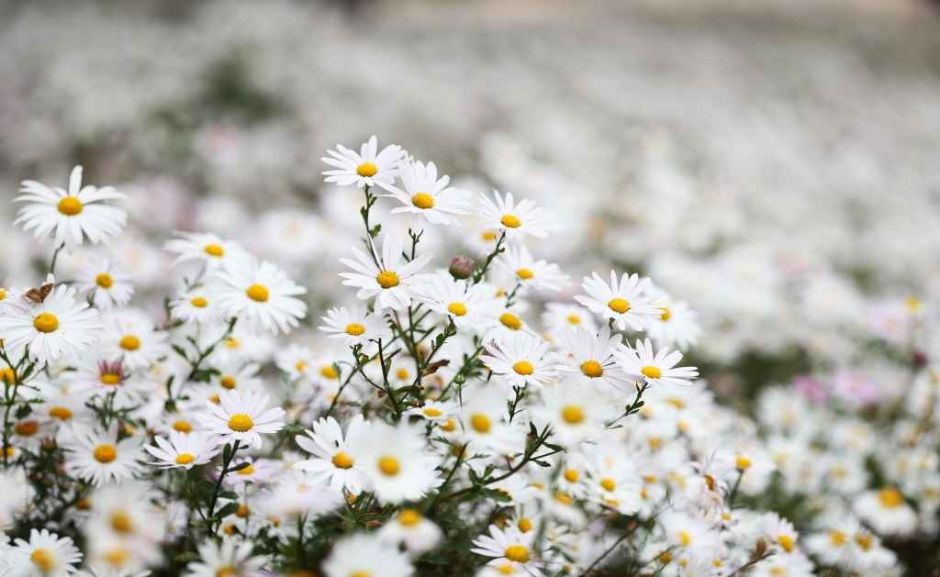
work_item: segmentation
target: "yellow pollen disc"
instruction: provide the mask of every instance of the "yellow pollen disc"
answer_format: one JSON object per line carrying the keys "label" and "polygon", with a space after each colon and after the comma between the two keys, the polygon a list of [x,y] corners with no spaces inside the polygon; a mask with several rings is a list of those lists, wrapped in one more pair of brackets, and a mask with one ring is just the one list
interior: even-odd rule
{"label": "yellow pollen disc", "polygon": [[77,197],[71,196],[64,196],[58,203],[57,208],[60,213],[66,216],[75,216],[83,212],[84,205]]}
{"label": "yellow pollen disc", "polygon": [[193,429],[192,424],[185,420],[177,420],[172,424],[172,429],[178,432],[185,433],[190,433]]}
{"label": "yellow pollen disc", "polygon": [[669,321],[671,318],[672,314],[671,310],[667,307],[660,307],[660,320],[664,322]]}
{"label": "yellow pollen disc", "polygon": [[243,468],[238,470],[237,473],[242,476],[249,476],[255,473],[256,469],[254,468],[253,464],[249,464],[249,465]]}
{"label": "yellow pollen disc", "polygon": [[643,376],[650,379],[658,379],[662,377],[662,371],[657,367],[650,365],[646,366],[643,366],[640,371]]}
{"label": "yellow pollen disc", "polygon": [[218,569],[215,573],[215,577],[233,577],[237,575],[237,569],[232,566],[225,566]]}
{"label": "yellow pollen disc", "polygon": [[208,400],[214,404],[220,404],[221,398],[220,400],[220,396],[218,393],[214,393],[208,397]]}
{"label": "yellow pollen disc", "polygon": [[399,285],[400,281],[398,274],[393,271],[387,270],[383,270],[376,276],[376,280],[382,289],[388,289],[393,288]]}
{"label": "yellow pollen disc", "polygon": [[486,230],[481,235],[481,239],[486,242],[493,242],[497,240],[497,236],[496,232],[491,230]]}
{"label": "yellow pollen disc", "polygon": [[581,324],[582,320],[581,320],[580,316],[579,316],[575,314],[569,314],[566,318],[566,320],[569,324],[573,325],[577,325]]}
{"label": "yellow pollen disc", "polygon": [[422,411],[425,416],[433,418],[438,417],[442,415],[442,411],[434,407],[425,407]]}
{"label": "yellow pollen disc", "polygon": [[412,202],[415,207],[422,209],[432,209],[435,205],[435,200],[433,196],[427,193],[421,192],[417,192],[412,198]]}
{"label": "yellow pollen disc", "polygon": [[504,556],[510,560],[519,563],[527,563],[530,558],[529,550],[525,545],[515,544],[507,547],[504,552]]}
{"label": "yellow pollen disc", "polygon": [[341,469],[350,469],[354,464],[354,459],[347,453],[343,451],[340,451],[333,455],[331,461],[334,466]]}
{"label": "yellow pollen disc", "polygon": [[519,268],[516,272],[517,277],[522,280],[529,280],[535,277],[535,273],[531,269],[523,267],[524,268]]}
{"label": "yellow pollen disc", "polygon": [[250,430],[254,427],[254,423],[251,417],[247,414],[242,413],[238,413],[231,416],[228,422],[228,428],[236,432],[246,432]]}
{"label": "yellow pollen disc", "polygon": [[350,572],[349,577],[373,577],[373,574],[371,572],[363,570],[357,570],[357,571]]}
{"label": "yellow pollen disc", "polygon": [[519,317],[509,312],[504,312],[499,318],[500,323],[506,327],[512,330],[517,330],[522,329],[523,323]]}
{"label": "yellow pollen disc", "polygon": [[378,167],[374,163],[368,162],[363,162],[357,166],[356,172],[359,176],[364,177],[370,177],[375,176],[378,172]]}
{"label": "yellow pollen disc", "polygon": [[529,361],[525,360],[521,360],[513,364],[512,368],[516,373],[520,375],[525,376],[531,375],[534,371],[534,367]]}
{"label": "yellow pollen disc", "polygon": [[667,550],[660,553],[657,559],[661,564],[665,565],[669,564],[672,560],[672,553]]}
{"label": "yellow pollen disc", "polygon": [[843,546],[847,541],[847,535],[841,531],[835,530],[831,530],[828,535],[830,543],[835,546]]}
{"label": "yellow pollen disc", "polygon": [[252,284],[246,289],[245,293],[248,297],[250,299],[256,302],[267,302],[270,295],[268,288],[260,284]]}
{"label": "yellow pollen disc", "polygon": [[601,377],[604,373],[604,369],[600,362],[593,360],[588,360],[580,365],[581,372],[586,376],[590,378],[596,378]]}
{"label": "yellow pollen disc", "polygon": [[777,540],[778,544],[788,553],[793,551],[795,546],[795,539],[792,535],[782,534],[777,536]]}
{"label": "yellow pollen disc", "polygon": [[378,463],[378,467],[381,472],[382,473],[387,476],[395,476],[399,474],[401,468],[399,461],[395,457],[386,455],[379,458]]}
{"label": "yellow pollen disc", "polygon": [[231,390],[237,387],[237,381],[235,377],[231,375],[224,375],[220,381],[221,386],[226,389]]}
{"label": "yellow pollen disc", "polygon": [[453,432],[456,428],[456,423],[453,419],[449,419],[440,425],[442,430],[446,432]]}
{"label": "yellow pollen disc", "polygon": [[915,313],[919,312],[922,307],[922,301],[918,298],[914,296],[910,296],[905,299],[905,306],[910,313]]}
{"label": "yellow pollen disc", "polygon": [[414,526],[421,522],[422,518],[421,513],[414,509],[403,509],[398,516],[398,522],[402,525],[407,527]]}
{"label": "yellow pollen disc", "polygon": [[74,413],[69,408],[62,406],[54,406],[48,412],[49,416],[61,421],[65,421],[70,420]]}
{"label": "yellow pollen disc", "polygon": [[51,573],[55,566],[55,558],[53,554],[49,549],[43,548],[37,548],[30,554],[30,561],[44,573]]}
{"label": "yellow pollen disc", "polygon": [[517,526],[521,532],[526,533],[533,529],[533,523],[530,519],[526,518],[522,518],[518,521]]}
{"label": "yellow pollen disc", "polygon": [[563,476],[565,480],[571,483],[577,482],[580,477],[579,471],[569,468],[564,471]]}
{"label": "yellow pollen disc", "polygon": [[692,542],[692,535],[688,531],[682,530],[678,532],[678,537],[679,543],[683,546],[688,547]]}
{"label": "yellow pollen disc", "polygon": [[904,504],[904,498],[902,493],[895,488],[884,488],[878,491],[878,498],[879,502],[883,507],[892,509],[899,507]]}
{"label": "yellow pollen disc", "polygon": [[1,288],[0,289],[0,301],[2,301],[6,299],[7,293],[5,289]]}
{"label": "yellow pollen disc", "polygon": [[190,303],[193,307],[200,308],[205,308],[208,304],[208,300],[201,296],[197,296],[190,299]]}
{"label": "yellow pollen disc", "polygon": [[367,331],[364,325],[357,323],[349,323],[345,328],[346,333],[352,336],[360,336],[362,335]]}
{"label": "yellow pollen disc", "polygon": [[204,246],[204,252],[210,256],[217,258],[223,257],[225,253],[224,249],[220,244],[211,243]]}
{"label": "yellow pollen disc", "polygon": [[134,532],[134,526],[131,518],[126,512],[116,512],[111,517],[111,526],[114,531],[120,534],[129,534]]}
{"label": "yellow pollen disc", "polygon": [[615,312],[620,314],[624,314],[630,310],[630,304],[628,300],[621,298],[618,297],[610,299],[608,303],[608,307]]}
{"label": "yellow pollen disc", "polygon": [[19,436],[28,437],[34,436],[39,430],[39,423],[34,420],[29,420],[17,422],[14,428],[14,432]]}
{"label": "yellow pollen disc", "polygon": [[99,462],[105,464],[114,461],[117,457],[117,450],[115,446],[108,444],[101,444],[96,447],[93,452],[93,457]]}
{"label": "yellow pollen disc", "polygon": [[238,349],[241,344],[239,340],[233,337],[230,337],[225,340],[224,344],[225,344],[226,348],[231,349]]}
{"label": "yellow pollen disc", "polygon": [[42,333],[51,333],[56,331],[59,326],[59,320],[54,314],[47,312],[42,312],[35,317],[33,323],[35,329]]}
{"label": "yellow pollen disc", "polygon": [[127,351],[135,351],[139,349],[141,345],[141,342],[138,336],[132,335],[125,335],[119,342],[119,347]]}
{"label": "yellow pollen disc", "polygon": [[104,553],[102,557],[107,563],[113,567],[118,568],[125,566],[129,560],[130,554],[126,548],[120,547],[116,547]]}
{"label": "yellow pollen disc", "polygon": [[333,380],[337,379],[339,375],[336,369],[331,365],[324,365],[320,370],[320,374],[325,378]]}
{"label": "yellow pollen disc", "polygon": [[240,518],[247,518],[250,512],[250,511],[247,505],[243,503],[240,503],[237,509],[235,514]]}
{"label": "yellow pollen disc", "polygon": [[735,463],[736,468],[741,471],[744,471],[748,469],[752,466],[752,462],[748,457],[744,456],[737,456]]}
{"label": "yellow pollen disc", "polygon": [[113,285],[113,279],[110,274],[106,273],[101,273],[96,276],[95,281],[98,287],[105,289],[110,289]]}
{"label": "yellow pollen disc", "polygon": [[105,385],[112,386],[120,384],[122,378],[120,374],[110,373],[103,373],[100,377],[100,382]]}
{"label": "yellow pollen disc", "polygon": [[16,378],[15,372],[12,368],[8,367],[4,367],[3,369],[0,369],[0,378],[5,384],[10,385],[15,384]]}
{"label": "yellow pollen disc", "polygon": [[601,479],[600,483],[601,487],[607,491],[614,491],[616,488],[616,483],[614,479],[608,477],[604,477],[606,478]]}
{"label": "yellow pollen disc", "polygon": [[455,316],[461,317],[467,314],[468,310],[465,304],[461,302],[452,302],[446,307],[449,313]]}
{"label": "yellow pollen disc", "polygon": [[575,405],[567,405],[562,408],[561,413],[562,419],[567,423],[573,425],[582,423],[585,417],[583,409],[579,406]]}
{"label": "yellow pollen disc", "polygon": [[295,370],[299,373],[305,373],[308,367],[308,363],[302,360],[300,360],[296,362],[294,366]]}
{"label": "yellow pollen disc", "polygon": [[502,216],[500,221],[503,226],[514,229],[520,227],[522,223],[520,219],[515,215],[510,214],[506,214]]}
{"label": "yellow pollen disc", "polygon": [[179,465],[187,465],[192,464],[195,460],[195,456],[190,453],[181,453],[176,456],[175,463]]}
{"label": "yellow pollen disc", "polygon": [[859,534],[855,536],[855,541],[858,546],[864,551],[870,550],[874,544],[872,536],[869,534]]}
{"label": "yellow pollen disc", "polygon": [[470,419],[470,426],[476,431],[480,433],[489,433],[492,427],[492,421],[487,415],[480,413],[474,413]]}
{"label": "yellow pollen disc", "polygon": [[397,369],[395,375],[398,380],[406,380],[409,378],[410,374],[406,368],[402,367],[402,368]]}

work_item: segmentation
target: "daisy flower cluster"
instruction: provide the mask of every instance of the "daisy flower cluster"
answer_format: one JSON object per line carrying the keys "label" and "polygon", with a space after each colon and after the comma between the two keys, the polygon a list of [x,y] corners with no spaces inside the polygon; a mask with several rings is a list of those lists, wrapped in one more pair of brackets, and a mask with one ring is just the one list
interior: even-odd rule
{"label": "daisy flower cluster", "polygon": [[[795,395],[767,393],[759,424],[718,402],[685,356],[701,337],[694,310],[636,271],[607,270],[574,280],[558,264],[540,257],[556,226],[553,214],[534,200],[495,190],[474,193],[456,185],[436,166],[373,137],[357,148],[338,146],[324,157],[324,175],[353,217],[337,219],[356,230],[357,241],[339,248],[337,272],[311,280],[310,292],[269,256],[215,232],[179,232],[160,244],[172,265],[160,281],[140,282],[118,263],[128,257],[108,244],[126,225],[125,196],[110,187],[81,186],[81,168],[74,169],[68,191],[29,181],[23,184],[18,221],[48,249],[37,275],[0,290],[0,369],[4,388],[0,514],[0,577],[184,575],[188,577],[408,577],[412,575],[635,575],[804,577],[820,566],[846,574],[897,575],[899,562],[881,540],[936,530],[937,468],[932,422],[937,379],[921,365],[911,374],[922,391],[918,404],[896,408],[925,419],[918,430],[900,426],[883,445],[861,421],[833,420]],[[811,479],[779,455],[783,446],[804,464],[814,452],[829,451],[839,477]],[[826,484],[835,492],[824,514],[782,503],[785,498],[822,493]],[[857,400],[864,385],[846,375],[844,399]],[[818,428],[796,431],[815,409]],[[85,263],[61,274],[60,259]],[[882,457],[877,476],[864,469]],[[330,305],[311,297],[332,294]]]}

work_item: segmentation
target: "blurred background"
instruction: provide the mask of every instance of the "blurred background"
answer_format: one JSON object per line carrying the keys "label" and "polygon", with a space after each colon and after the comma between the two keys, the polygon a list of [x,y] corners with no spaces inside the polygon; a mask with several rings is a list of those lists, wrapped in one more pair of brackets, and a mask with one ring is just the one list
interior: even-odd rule
{"label": "blurred background", "polygon": [[706,335],[695,351],[721,389],[791,377],[813,363],[842,367],[859,361],[858,341],[871,332],[898,339],[905,311],[940,293],[940,5],[926,0],[417,0],[109,1],[55,2],[0,1],[0,284],[28,269],[33,243],[10,227],[17,184],[27,178],[64,186],[72,164],[84,164],[87,183],[117,185],[130,196],[133,225],[114,250],[142,283],[161,280],[166,259],[151,240],[175,230],[208,230],[239,239],[251,249],[284,262],[327,303],[336,290],[335,261],[355,239],[355,198],[322,185],[320,156],[337,142],[354,147],[371,135],[403,145],[419,159],[434,161],[460,185],[479,192],[494,187],[537,199],[556,215],[555,235],[537,248],[537,256],[562,263],[575,279],[590,269],[615,267],[644,272],[698,311]]}

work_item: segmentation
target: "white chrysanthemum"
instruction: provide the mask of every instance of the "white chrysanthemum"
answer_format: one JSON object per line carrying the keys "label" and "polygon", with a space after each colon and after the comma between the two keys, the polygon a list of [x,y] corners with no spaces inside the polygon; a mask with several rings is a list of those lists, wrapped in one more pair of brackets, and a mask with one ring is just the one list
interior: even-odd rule
{"label": "white chrysanthemum", "polygon": [[917,517],[915,512],[907,503],[902,492],[894,487],[886,487],[876,491],[866,492],[857,498],[854,504],[854,511],[862,520],[866,522],[877,532],[882,535],[893,536],[902,536],[911,534],[917,528]]}
{"label": "white chrysanthemum", "polygon": [[357,577],[361,576],[390,577],[409,577],[414,574],[414,570],[406,555],[399,551],[397,547],[381,540],[376,536],[363,533],[356,533],[337,542],[323,564],[323,570],[327,577]]}
{"label": "white chrysanthemum", "polygon": [[330,338],[339,340],[348,347],[358,345],[366,347],[370,342],[388,338],[390,334],[389,328],[381,317],[369,315],[363,307],[355,307],[351,309],[344,307],[336,307],[328,310],[326,316],[320,317],[324,324],[318,328],[328,334]]}
{"label": "white chrysanthemum", "polygon": [[67,472],[98,486],[111,482],[131,479],[143,469],[140,463],[143,459],[142,439],[133,437],[118,441],[117,425],[113,424],[108,431],[96,430],[77,425],[60,431],[58,437],[59,443],[67,454],[65,465]]}
{"label": "white chrysanthemum", "polygon": [[423,435],[418,428],[402,424],[396,427],[379,422],[370,422],[364,434],[346,440],[351,453],[362,462],[362,470],[369,480],[369,488],[382,504],[419,500],[439,484],[441,479],[436,468],[439,463],[438,457],[429,451]]}
{"label": "white chrysanthemum", "polygon": [[609,285],[596,273],[583,279],[582,286],[587,295],[577,295],[574,300],[606,319],[613,320],[619,329],[625,330],[628,326],[634,330],[643,330],[646,325],[659,311],[651,305],[645,292],[649,284],[649,279],[641,278],[636,274],[631,275],[623,274],[619,280],[615,271],[611,271]]}
{"label": "white chrysanthemum", "polygon": [[56,246],[64,245],[71,248],[81,245],[86,237],[93,245],[111,239],[121,232],[126,222],[126,211],[105,202],[126,198],[111,187],[98,188],[88,185],[82,188],[82,166],[76,166],[71,172],[68,191],[58,187],[52,188],[35,181],[23,181],[21,189],[22,194],[14,200],[26,204],[19,212],[15,224],[22,224],[25,231],[33,230],[37,239],[52,235]]}
{"label": "white chrysanthemum", "polygon": [[554,334],[559,332],[564,329],[575,328],[581,327],[591,332],[596,331],[596,324],[595,319],[589,310],[583,307],[576,305],[558,302],[554,302],[546,304],[546,309],[542,317],[543,324],[548,331]]}
{"label": "white chrysanthemum", "polygon": [[392,209],[391,213],[407,213],[425,219],[431,224],[454,225],[460,224],[456,216],[467,213],[465,206],[466,201],[464,192],[449,186],[450,177],[446,175],[438,176],[437,168],[433,162],[426,165],[420,162],[404,163],[398,171],[403,186],[403,190],[390,183],[379,182],[390,194],[384,195],[396,199],[404,205]]}
{"label": "white chrysanthemum", "polygon": [[436,524],[425,517],[417,509],[407,508],[401,510],[386,522],[378,532],[379,539],[395,546],[403,545],[408,553],[413,556],[418,556],[436,547],[442,537],[442,531]]}
{"label": "white chrysanthemum", "polygon": [[296,462],[293,467],[306,472],[317,479],[321,479],[338,492],[344,488],[354,494],[359,494],[368,482],[364,469],[364,463],[358,454],[354,453],[350,446],[369,442],[368,435],[371,429],[365,424],[361,415],[356,415],[348,424],[345,438],[339,423],[331,417],[320,419],[312,424],[312,430],[305,431],[306,436],[300,435],[295,437],[296,443],[305,451],[314,457]]}
{"label": "white chrysanthemum", "polygon": [[521,333],[497,340],[486,347],[487,354],[482,355],[480,359],[493,373],[500,376],[505,382],[514,387],[523,387],[528,384],[537,387],[549,382],[557,375],[557,365],[546,341],[536,336]]}
{"label": "white chrysanthemum", "polygon": [[133,295],[134,289],[129,276],[115,266],[111,260],[106,260],[90,263],[83,267],[78,276],[75,285],[79,292],[89,295],[94,306],[103,310],[109,309],[116,305],[123,305],[128,303]]}
{"label": "white chrysanthemum", "polygon": [[281,407],[268,408],[269,398],[263,394],[249,391],[244,393],[236,390],[222,392],[219,396],[219,403],[207,402],[205,406],[209,409],[198,417],[209,432],[220,436],[222,443],[240,441],[243,446],[261,447],[262,441],[261,434],[275,434],[283,428],[285,412]]}
{"label": "white chrysanthemum", "polygon": [[25,469],[21,468],[17,468],[7,471],[0,472],[0,532],[11,530],[19,516],[29,505],[34,492],[32,485],[27,482]]}
{"label": "white chrysanthemum", "polygon": [[262,569],[267,562],[266,558],[252,555],[253,545],[250,540],[244,540],[240,542],[230,539],[224,539],[219,543],[213,540],[207,541],[198,547],[198,561],[190,563],[187,567],[186,577],[259,577]]}
{"label": "white chrysanthemum", "polygon": [[594,391],[588,391],[576,383],[565,381],[550,387],[545,387],[540,393],[542,402],[534,411],[533,419],[552,427],[553,442],[570,447],[576,446],[583,441],[596,439],[603,434],[606,422],[616,416],[617,408],[612,399]]}
{"label": "white chrysanthemum", "polygon": [[692,379],[698,379],[698,370],[694,367],[676,367],[683,357],[682,353],[664,348],[654,352],[651,341],[647,339],[643,341],[637,341],[635,350],[624,346],[616,352],[617,359],[622,369],[629,375],[638,379],[642,378],[652,385],[661,383],[673,385],[689,385]]}
{"label": "white chrysanthemum", "polygon": [[209,323],[221,320],[223,315],[213,294],[210,287],[199,286],[191,288],[170,302],[170,307],[173,317],[186,322],[192,322]]}
{"label": "white chrysanthemum", "polygon": [[260,328],[267,331],[287,333],[299,324],[299,320],[305,318],[307,307],[303,301],[295,297],[306,293],[306,289],[295,283],[280,269],[274,264],[267,262],[258,263],[253,259],[239,259],[225,265],[218,273],[219,286],[217,290],[217,299],[221,310],[229,317],[236,317],[251,327]]}
{"label": "white chrysanthemum", "polygon": [[478,536],[473,542],[472,552],[491,559],[488,564],[498,568],[502,574],[513,574],[522,569],[522,574],[534,577],[539,577],[544,574],[540,569],[541,565],[534,550],[535,531],[524,533],[516,528],[504,530],[495,525],[490,525],[488,530],[489,534]]}
{"label": "white chrysanthemum", "polygon": [[237,243],[225,240],[215,234],[207,233],[200,233],[178,232],[176,238],[167,242],[164,249],[176,255],[175,264],[180,265],[188,263],[193,263],[204,265],[208,270],[213,271],[230,261],[246,258],[247,254]]}
{"label": "white chrysanthemum", "polygon": [[120,359],[125,370],[131,371],[146,368],[170,351],[167,343],[168,335],[155,327],[154,323],[144,311],[137,309],[120,309],[111,311],[103,317],[104,327],[100,344],[100,354],[111,359]]}
{"label": "white chrysanthemum", "polygon": [[523,289],[528,289],[548,291],[558,291],[564,288],[568,283],[569,277],[563,273],[557,264],[535,259],[525,245],[511,245],[496,261],[496,264],[512,278],[514,283],[520,284]]}
{"label": "white chrysanthemum", "polygon": [[147,481],[126,481],[121,483],[108,485],[94,491],[88,498],[93,504],[90,517],[84,527],[88,540],[89,560],[121,559],[124,567],[142,568],[146,565],[158,564],[161,559],[159,545],[165,534],[165,525],[162,511],[153,504],[158,497],[154,487]]}
{"label": "white chrysanthemum", "polygon": [[405,261],[402,251],[403,246],[397,237],[385,237],[378,264],[371,257],[357,248],[352,249],[355,259],[339,259],[342,263],[355,272],[340,273],[344,285],[358,288],[357,298],[364,300],[375,297],[375,310],[391,309],[399,310],[407,307],[412,301],[414,284],[418,280],[417,273],[431,260],[431,255],[427,253],[417,255],[414,260]]}
{"label": "white chrysanthemum", "polygon": [[465,281],[454,279],[445,272],[424,277],[415,289],[420,301],[426,304],[434,311],[451,319],[458,328],[466,328],[479,332],[494,324],[499,310],[499,302],[492,296],[490,288],[482,284],[470,285]]}
{"label": "white chrysanthemum", "polygon": [[580,328],[560,330],[558,336],[559,345],[564,353],[561,369],[571,381],[580,384],[619,387],[630,383],[630,378],[618,364],[615,354],[623,346],[619,335],[611,335],[609,328],[605,326],[597,333]]}
{"label": "white chrysanthemum", "polygon": [[97,311],[76,300],[76,290],[59,284],[40,304],[22,297],[4,300],[3,314],[0,314],[0,333],[4,340],[4,346],[11,357],[22,355],[28,346],[29,357],[40,364],[60,359],[73,360],[82,352],[97,341],[101,325]]}
{"label": "white chrysanthemum", "polygon": [[528,198],[516,203],[512,193],[506,193],[504,198],[498,191],[492,190],[492,198],[482,193],[480,197],[479,214],[484,218],[487,226],[504,232],[509,239],[516,239],[526,235],[538,238],[544,238],[548,236],[547,223],[547,217],[544,209],[537,207],[536,203]]}
{"label": "white chrysanthemum", "polygon": [[65,537],[61,538],[45,529],[40,530],[32,529],[28,541],[17,538],[13,544],[4,554],[8,563],[8,571],[5,575],[20,577],[63,577],[76,572],[78,563],[82,560],[82,554],[74,544],[71,538]]}
{"label": "white chrysanthemum", "polygon": [[150,463],[161,468],[180,468],[189,469],[194,466],[208,463],[218,452],[218,443],[209,435],[199,432],[184,433],[176,430],[170,430],[168,439],[158,436],[154,438],[156,445],[144,447],[157,461]]}
{"label": "white chrysanthemum", "polygon": [[335,150],[327,150],[328,157],[320,158],[323,162],[335,168],[323,172],[326,181],[342,186],[355,185],[361,188],[378,184],[392,184],[398,172],[399,166],[405,153],[399,145],[387,145],[379,152],[377,138],[373,135],[367,142],[361,145],[359,153],[338,144]]}

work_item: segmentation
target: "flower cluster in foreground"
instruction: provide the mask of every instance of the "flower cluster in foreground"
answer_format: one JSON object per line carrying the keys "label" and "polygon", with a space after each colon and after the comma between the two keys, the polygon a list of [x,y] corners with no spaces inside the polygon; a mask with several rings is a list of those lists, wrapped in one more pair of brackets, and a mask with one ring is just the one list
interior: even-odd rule
{"label": "flower cluster in foreground", "polygon": [[[926,420],[921,431],[902,426],[895,434],[884,487],[869,492],[862,451],[850,460],[846,447],[878,447],[863,426],[829,435],[834,490],[854,499],[854,517],[833,505],[808,540],[761,499],[783,482],[810,494],[827,478],[811,478],[780,455],[788,446],[796,461],[817,450],[826,414],[815,416],[816,429],[798,427],[811,412],[794,397],[766,398],[763,427],[716,403],[696,368],[683,364],[683,351],[700,336],[694,313],[647,278],[614,270],[585,277],[576,291],[558,264],[534,257],[529,245],[552,234],[552,214],[532,201],[496,191],[475,195],[452,185],[434,164],[414,160],[399,145],[380,147],[375,136],[357,150],[339,146],[325,158],[327,179],[360,198],[361,244],[348,248],[339,278],[317,280],[347,287],[337,306],[308,315],[307,291],[282,268],[213,233],[179,233],[163,246],[174,258],[174,293],[160,297],[122,271],[106,251],[96,254],[73,282],[55,276],[59,254],[80,252],[121,234],[126,218],[115,189],[81,185],[82,169],[74,169],[68,190],[24,182],[19,222],[49,244],[49,262],[40,276],[0,290],[0,368],[4,391],[0,494],[0,577],[171,575],[229,577],[325,575],[329,577],[407,577],[411,575],[590,575],[612,567],[628,575],[803,577],[815,574],[814,563],[851,574],[895,575],[898,565],[878,537],[936,530],[938,491],[936,438],[924,436],[936,418],[937,377],[916,371],[922,399],[905,410]],[[455,229],[471,258],[436,243],[439,228]],[[375,217],[381,205],[407,226]],[[906,502],[921,499],[918,512]]]}

